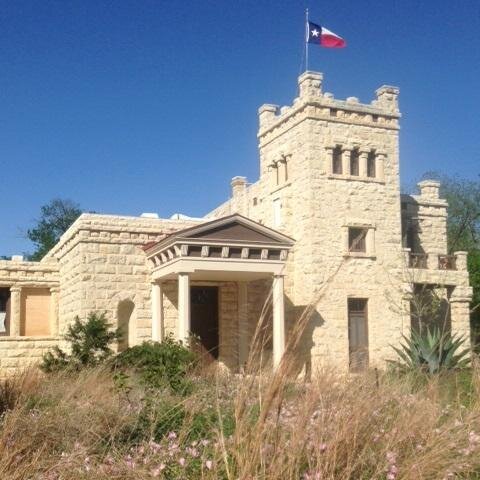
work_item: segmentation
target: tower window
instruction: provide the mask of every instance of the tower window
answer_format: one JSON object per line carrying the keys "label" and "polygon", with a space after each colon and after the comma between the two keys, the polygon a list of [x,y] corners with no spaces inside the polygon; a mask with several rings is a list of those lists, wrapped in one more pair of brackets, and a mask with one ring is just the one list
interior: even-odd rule
{"label": "tower window", "polygon": [[333,150],[332,161],[332,172],[335,174],[341,174],[343,173],[342,164],[342,151],[341,147],[337,145]]}
{"label": "tower window", "polygon": [[367,161],[367,176],[370,177],[374,178],[376,176],[375,155],[375,151],[371,150],[368,154]]}
{"label": "tower window", "polygon": [[354,148],[351,152],[350,163],[350,174],[353,176],[358,176],[359,174],[359,150]]}
{"label": "tower window", "polygon": [[348,232],[348,244],[350,252],[361,252],[366,253],[366,240],[368,229],[366,228],[349,227]]}

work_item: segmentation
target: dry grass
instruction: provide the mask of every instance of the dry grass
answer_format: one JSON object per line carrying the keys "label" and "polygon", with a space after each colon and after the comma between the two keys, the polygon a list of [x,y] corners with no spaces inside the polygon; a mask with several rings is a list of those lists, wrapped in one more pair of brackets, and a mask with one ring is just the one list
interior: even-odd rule
{"label": "dry grass", "polygon": [[[146,479],[150,478],[307,479],[409,479],[480,478],[480,432],[479,373],[474,371],[469,384],[454,385],[457,377],[425,380],[399,379],[382,376],[378,386],[375,376],[342,377],[332,371],[320,371],[310,384],[283,383],[280,389],[274,378],[265,375],[240,378],[214,375],[197,380],[195,392],[185,399],[164,395],[143,397],[140,391],[126,393],[115,388],[110,372],[96,370],[74,375],[57,375],[42,379],[36,373],[28,372],[9,385],[16,399],[2,418],[0,437],[0,477],[11,480],[30,479]],[[183,415],[177,416],[180,407]]]}

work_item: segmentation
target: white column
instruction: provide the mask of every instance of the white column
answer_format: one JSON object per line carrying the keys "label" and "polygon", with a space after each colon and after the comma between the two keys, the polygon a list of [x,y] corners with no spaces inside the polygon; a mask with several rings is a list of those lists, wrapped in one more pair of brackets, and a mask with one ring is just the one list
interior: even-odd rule
{"label": "white column", "polygon": [[163,300],[162,285],[159,283],[153,282],[151,288],[151,297],[152,319],[152,325],[151,330],[152,340],[156,342],[161,342],[164,338],[164,332],[163,309]]}
{"label": "white column", "polygon": [[385,155],[380,153],[378,153],[375,158],[375,166],[377,180],[378,179],[382,181],[384,180],[384,169]]}
{"label": "white column", "polygon": [[11,294],[10,297],[10,336],[20,336],[21,332],[21,287],[17,286],[12,286],[10,289]]}
{"label": "white column", "polygon": [[368,171],[368,152],[364,151],[360,151],[359,162],[359,173],[360,177],[367,177]]}
{"label": "white column", "polygon": [[59,332],[58,323],[58,317],[59,295],[59,287],[51,287],[50,290],[50,336],[57,336]]}
{"label": "white column", "polygon": [[273,365],[276,369],[280,363],[282,357],[285,349],[285,326],[284,303],[284,279],[283,275],[274,275],[273,280]]}
{"label": "white column", "polygon": [[188,273],[178,273],[178,315],[177,334],[178,340],[184,341],[188,340],[191,328],[190,323],[190,282]]}
{"label": "white column", "polygon": [[244,366],[248,359],[249,350],[248,341],[248,314],[247,307],[248,309],[247,286],[248,286],[247,282],[238,282],[238,340],[239,362],[240,370]]}
{"label": "white column", "polygon": [[350,163],[351,155],[351,151],[349,150],[344,149],[342,152],[342,171],[343,175],[351,175],[351,167]]}

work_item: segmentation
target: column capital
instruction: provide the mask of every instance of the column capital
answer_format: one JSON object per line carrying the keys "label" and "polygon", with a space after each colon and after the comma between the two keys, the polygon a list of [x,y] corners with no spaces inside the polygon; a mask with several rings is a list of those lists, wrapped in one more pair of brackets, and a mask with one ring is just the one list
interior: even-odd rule
{"label": "column capital", "polygon": [[21,292],[22,288],[23,287],[16,285],[14,285],[10,287],[10,292]]}
{"label": "column capital", "polygon": [[50,287],[50,293],[59,293],[60,289],[60,287]]}

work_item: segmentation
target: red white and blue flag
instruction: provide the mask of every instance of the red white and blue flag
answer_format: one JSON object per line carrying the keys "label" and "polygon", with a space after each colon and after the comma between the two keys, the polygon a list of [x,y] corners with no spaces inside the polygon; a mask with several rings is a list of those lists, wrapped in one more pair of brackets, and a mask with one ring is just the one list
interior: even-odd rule
{"label": "red white and blue flag", "polygon": [[331,31],[323,27],[309,21],[307,23],[307,37],[306,39],[307,43],[316,44],[326,48],[342,48],[346,46],[346,42],[343,38]]}

